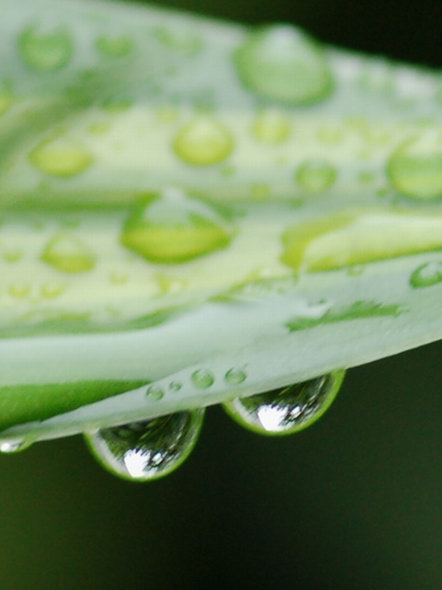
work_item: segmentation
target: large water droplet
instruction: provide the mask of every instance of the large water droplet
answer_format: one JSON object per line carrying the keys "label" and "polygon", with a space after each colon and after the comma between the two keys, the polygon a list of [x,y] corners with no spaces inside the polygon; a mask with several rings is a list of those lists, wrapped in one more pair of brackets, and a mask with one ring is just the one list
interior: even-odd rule
{"label": "large water droplet", "polygon": [[182,412],[150,420],[113,428],[105,429],[85,435],[86,440],[93,453],[101,464],[113,474],[119,477],[133,481],[144,482],[157,479],[170,473],[182,464],[189,455],[195,445],[203,422],[204,408],[187,412]]}
{"label": "large water droplet", "polygon": [[328,94],[332,86],[330,70],[320,47],[316,42],[299,30],[289,25],[277,25],[266,27],[250,34],[243,45],[236,51],[235,58],[238,74],[245,85],[255,92],[263,97],[291,104],[299,104],[319,100]]}
{"label": "large water droplet", "polygon": [[424,288],[433,286],[442,283],[442,261],[432,262],[426,263],[418,267],[412,274],[410,278],[410,283],[413,288]]}
{"label": "large water droplet", "polygon": [[442,197],[442,133],[434,130],[429,130],[416,137],[405,142],[392,154],[388,164],[388,172],[390,180],[396,190],[403,194],[417,199],[426,200]]}
{"label": "large water droplet", "polygon": [[282,143],[287,140],[291,133],[291,125],[289,119],[282,113],[274,109],[271,109],[264,111],[257,116],[253,124],[252,129],[255,136],[260,142],[271,144],[277,144]]}
{"label": "large water droplet", "polygon": [[35,26],[31,26],[23,31],[19,38],[19,49],[24,60],[28,65],[34,69],[42,71],[52,71],[60,69],[70,61],[73,53],[73,44],[71,36],[63,27],[49,32],[38,31]]}
{"label": "large water droplet", "polygon": [[101,36],[97,38],[96,43],[97,50],[106,57],[117,58],[127,57],[133,51],[133,41],[130,37],[124,36],[117,36],[113,37],[107,36]]}
{"label": "large water droplet", "polygon": [[173,145],[176,154],[185,162],[192,165],[203,166],[216,164],[223,161],[229,157],[234,148],[234,140],[232,135],[227,127],[213,118],[207,115],[201,115],[180,129],[175,138]]}
{"label": "large water droplet", "polygon": [[30,162],[42,172],[51,176],[68,177],[74,176],[88,169],[93,164],[93,158],[89,151],[79,142],[65,138],[57,138],[55,139],[47,140],[39,144],[29,155]]}
{"label": "large water droplet", "polygon": [[301,165],[297,171],[296,175],[296,179],[303,190],[312,193],[318,193],[323,192],[331,187],[335,182],[337,175],[336,169],[329,163],[325,161],[320,160],[316,161],[308,161]]}
{"label": "large water droplet", "polygon": [[209,205],[198,199],[189,196],[178,190],[170,189],[159,195],[148,196],[144,203],[137,208],[125,224],[121,238],[123,245],[150,261],[160,263],[182,263],[225,247],[229,244],[232,237],[232,231],[223,216]]}
{"label": "large water droplet", "polygon": [[57,270],[66,273],[78,273],[90,271],[95,267],[96,260],[94,254],[86,244],[79,237],[68,234],[60,234],[53,237],[46,246],[41,256],[42,260]]}
{"label": "large water droplet", "polygon": [[265,393],[237,399],[224,405],[229,414],[241,425],[260,434],[273,435],[286,435],[295,433],[308,427],[323,415],[333,402],[341,386],[345,373],[344,371],[336,371],[328,375]]}

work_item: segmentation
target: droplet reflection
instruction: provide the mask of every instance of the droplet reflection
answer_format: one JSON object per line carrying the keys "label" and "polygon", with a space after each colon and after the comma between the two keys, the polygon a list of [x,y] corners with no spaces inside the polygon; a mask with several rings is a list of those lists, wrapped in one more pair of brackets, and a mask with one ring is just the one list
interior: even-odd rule
{"label": "droplet reflection", "polygon": [[145,421],[107,429],[85,434],[85,439],[92,452],[103,467],[118,477],[132,481],[145,482],[160,478],[170,473],[182,464],[189,455],[197,440],[203,422],[204,408],[187,412],[181,412]]}
{"label": "droplet reflection", "polygon": [[236,399],[226,404],[225,408],[229,415],[243,426],[260,434],[273,435],[286,435],[295,433],[308,427],[324,414],[334,400],[342,384],[345,371],[336,371],[327,375],[307,381],[249,397]]}

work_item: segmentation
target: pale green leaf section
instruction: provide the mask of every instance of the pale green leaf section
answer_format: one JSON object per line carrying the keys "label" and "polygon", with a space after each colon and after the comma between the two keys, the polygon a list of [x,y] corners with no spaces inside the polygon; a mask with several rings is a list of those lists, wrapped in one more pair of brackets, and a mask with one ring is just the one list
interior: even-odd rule
{"label": "pale green leaf section", "polygon": [[[362,364],[439,339],[442,335],[442,165],[441,86],[439,73],[323,46],[296,28],[282,24],[255,30],[172,12],[88,0],[0,0],[1,63],[0,99],[0,437],[8,441],[49,439],[223,402]],[[231,383],[232,371],[245,376],[240,383]]]}

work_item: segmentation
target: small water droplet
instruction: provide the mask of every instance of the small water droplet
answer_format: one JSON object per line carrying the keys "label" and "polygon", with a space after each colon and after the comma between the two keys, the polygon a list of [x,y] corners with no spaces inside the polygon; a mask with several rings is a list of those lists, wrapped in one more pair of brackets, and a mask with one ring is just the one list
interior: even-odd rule
{"label": "small water droplet", "polygon": [[317,160],[319,161],[308,161],[301,165],[297,171],[296,176],[296,180],[302,188],[308,192],[316,193],[322,192],[330,188],[335,183],[337,175],[336,169],[332,165],[325,161]]}
{"label": "small water droplet", "polygon": [[388,164],[388,174],[393,187],[399,192],[407,196],[423,200],[429,200],[442,197],[442,133],[434,130],[430,130],[408,140],[398,147],[391,157]]}
{"label": "small water droplet", "polygon": [[410,278],[410,283],[413,288],[424,288],[433,286],[442,283],[442,261],[438,261],[436,262],[430,262],[419,266],[412,274]]}
{"label": "small water droplet", "polygon": [[345,371],[336,371],[328,375],[261,394],[243,398],[239,398],[225,404],[225,408],[231,417],[243,426],[260,434],[275,435],[286,435],[295,433],[308,427],[324,414],[335,398],[341,386]]}
{"label": "small water droplet", "polygon": [[225,376],[225,380],[228,384],[233,385],[237,385],[241,384],[246,380],[247,376],[246,372],[242,369],[238,368],[233,368],[226,372]]}
{"label": "small water droplet", "polygon": [[247,87],[263,97],[291,104],[300,104],[315,101],[323,98],[330,92],[332,84],[331,73],[321,48],[316,42],[299,30],[289,25],[275,25],[262,28],[250,34],[243,45],[236,52],[234,57],[239,77]]}
{"label": "small water droplet", "polygon": [[169,389],[173,392],[179,392],[182,388],[182,383],[174,381],[169,384]]}
{"label": "small water droplet", "polygon": [[129,425],[99,430],[94,433],[85,434],[86,442],[97,459],[106,469],[116,476],[133,481],[144,482],[154,480],[169,474],[182,464],[189,455],[195,445],[200,432],[204,416],[204,408],[187,412],[182,412]]}
{"label": "small water droplet", "polygon": [[12,454],[21,452],[25,450],[29,447],[31,443],[18,439],[13,440],[0,440],[0,453],[8,454]]}
{"label": "small water droplet", "polygon": [[17,299],[23,299],[29,296],[31,292],[31,284],[24,282],[14,282],[9,288],[9,294],[13,297]]}
{"label": "small water droplet", "polygon": [[230,243],[233,233],[226,221],[219,212],[203,201],[189,196],[178,190],[170,189],[160,194],[147,197],[144,203],[136,209],[124,226],[121,237],[121,241],[124,246],[151,262],[171,264],[186,262],[225,247]]}
{"label": "small water droplet", "polygon": [[174,150],[178,157],[188,164],[199,166],[206,166],[216,164],[225,160],[229,157],[234,148],[234,140],[232,135],[227,127],[209,115],[200,115],[181,128],[178,132],[174,140],[173,145]]}
{"label": "small water droplet", "polygon": [[291,133],[291,124],[287,117],[279,111],[275,109],[269,109],[259,114],[252,125],[252,129],[255,136],[260,142],[271,144],[280,144],[287,140]]}
{"label": "small water droplet", "polygon": [[52,176],[69,178],[87,170],[93,164],[93,159],[89,151],[79,142],[66,138],[60,137],[48,140],[45,140],[30,152],[29,157],[30,162],[43,173]]}
{"label": "small water droplet", "polygon": [[172,29],[173,28],[160,27],[156,29],[155,33],[158,40],[164,45],[170,49],[188,57],[194,55],[195,55],[201,51],[203,44],[201,37],[192,29],[187,29],[182,26],[181,27]]}
{"label": "small water droplet", "polygon": [[164,392],[161,388],[154,385],[147,388],[146,395],[149,399],[151,399],[155,401],[160,401],[164,396]]}
{"label": "small water droplet", "polygon": [[199,389],[206,389],[210,388],[213,384],[215,380],[213,374],[206,370],[197,370],[192,374],[191,378],[194,385]]}
{"label": "small water droplet", "polygon": [[66,273],[76,273],[87,272],[93,269],[96,263],[95,255],[85,243],[81,239],[76,236],[68,234],[60,234],[53,237],[46,246],[41,256],[41,260],[48,264],[57,270]]}
{"label": "small water droplet", "polygon": [[104,56],[114,58],[120,58],[128,56],[133,51],[133,41],[130,37],[122,35],[124,36],[101,36],[96,39],[96,49]]}
{"label": "small water droplet", "polygon": [[19,46],[20,52],[25,62],[34,69],[42,71],[53,71],[63,68],[70,60],[74,51],[72,37],[63,27],[49,32],[38,31],[36,26],[31,26],[23,31],[19,37]]}
{"label": "small water droplet", "polygon": [[56,283],[47,283],[42,286],[41,290],[41,294],[43,298],[48,299],[54,299],[61,296],[64,292],[66,288],[64,285]]}

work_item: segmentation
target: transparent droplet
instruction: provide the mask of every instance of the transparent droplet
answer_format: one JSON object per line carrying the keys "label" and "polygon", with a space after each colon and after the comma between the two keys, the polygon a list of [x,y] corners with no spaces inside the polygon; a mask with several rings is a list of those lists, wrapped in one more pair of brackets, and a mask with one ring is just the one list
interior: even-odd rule
{"label": "transparent droplet", "polygon": [[121,244],[150,261],[158,263],[182,263],[225,247],[230,243],[232,236],[232,231],[223,216],[208,204],[200,200],[189,196],[179,190],[169,189],[160,194],[147,197],[144,203],[136,209],[125,224],[121,237]]}
{"label": "transparent droplet", "polygon": [[161,388],[154,385],[147,388],[146,395],[147,397],[155,401],[160,401],[164,396],[164,392]]}
{"label": "transparent droplet", "polygon": [[331,187],[335,183],[337,175],[336,169],[329,163],[325,161],[320,160],[316,161],[310,161],[306,162],[299,167],[296,174],[296,180],[303,190],[312,193],[318,193],[323,192]]}
{"label": "transparent droplet", "polygon": [[308,427],[324,414],[334,400],[341,386],[345,371],[336,371],[328,375],[261,394],[243,398],[239,398],[225,404],[225,409],[239,424],[260,434],[273,435],[286,435],[295,433]]}
{"label": "transparent droplet", "polygon": [[242,369],[238,368],[233,368],[226,372],[225,376],[225,380],[228,384],[233,385],[238,385],[242,383],[246,380],[247,376],[246,372]]}
{"label": "transparent droplet", "polygon": [[199,389],[206,389],[210,388],[213,384],[215,380],[213,375],[210,371],[204,370],[197,370],[192,374],[191,378],[194,385],[196,387]]}
{"label": "transparent droplet", "polygon": [[117,58],[127,57],[133,51],[133,41],[130,37],[122,35],[124,36],[101,36],[97,38],[96,43],[97,50],[106,57]]}
{"label": "transparent droplet", "polygon": [[7,454],[12,454],[21,452],[25,450],[29,447],[31,443],[27,442],[28,441],[17,439],[12,440],[0,440],[0,453]]}
{"label": "transparent droplet", "polygon": [[442,283],[442,261],[438,261],[436,262],[432,262],[426,263],[418,267],[412,274],[410,278],[410,283],[413,288],[424,288],[433,286],[437,284]]}
{"label": "transparent droplet", "polygon": [[174,150],[178,157],[186,163],[198,166],[205,166],[219,163],[227,159],[234,149],[234,140],[232,134],[226,126],[209,115],[200,115],[179,130],[174,140],[173,145]]}
{"label": "transparent droplet", "polygon": [[93,158],[89,151],[79,142],[65,138],[57,138],[41,142],[29,155],[29,159],[32,164],[42,172],[48,175],[60,177],[72,177],[88,169],[93,164]]}
{"label": "transparent droplet", "polygon": [[182,383],[174,381],[169,384],[169,389],[173,392],[179,392],[182,388],[183,387]]}
{"label": "transparent droplet", "polygon": [[187,29],[181,26],[182,27],[171,29],[173,28],[160,27],[155,30],[157,39],[165,46],[172,50],[187,56],[195,55],[201,51],[203,44],[201,37],[194,30],[189,28]]}
{"label": "transparent droplet", "polygon": [[70,33],[63,28],[59,28],[48,32],[40,31],[35,26],[31,26],[23,31],[19,38],[19,49],[22,57],[27,64],[34,69],[42,71],[55,71],[65,66],[70,61],[74,50],[73,43]]}
{"label": "transparent droplet", "polygon": [[56,270],[67,273],[78,273],[91,271],[95,267],[96,261],[95,255],[87,245],[79,237],[68,234],[58,234],[51,239],[46,246],[41,256],[41,260],[53,267]]}
{"label": "transparent droplet", "polygon": [[204,408],[187,412],[182,412],[145,421],[85,434],[86,442],[101,465],[116,476],[133,481],[144,482],[154,480],[169,474],[181,465],[189,455],[194,447],[200,432],[204,416]]}
{"label": "transparent droplet", "polygon": [[332,86],[331,73],[321,48],[316,42],[299,30],[289,25],[276,25],[262,28],[250,34],[243,45],[235,52],[235,62],[239,76],[245,85],[258,94],[266,98],[291,104],[301,104],[319,100],[325,97],[329,92]]}
{"label": "transparent droplet", "polygon": [[423,200],[429,200],[442,197],[442,133],[433,130],[429,130],[403,143],[392,155],[388,164],[388,174],[393,187],[399,192],[407,196]]}
{"label": "transparent droplet", "polygon": [[41,294],[43,298],[48,299],[54,299],[61,296],[65,291],[66,287],[64,285],[56,283],[47,283],[42,286],[41,290]]}
{"label": "transparent droplet", "polygon": [[273,109],[269,109],[259,114],[253,123],[252,128],[255,137],[261,142],[271,144],[280,144],[287,140],[291,133],[291,125],[289,120],[284,114],[277,110]]}

